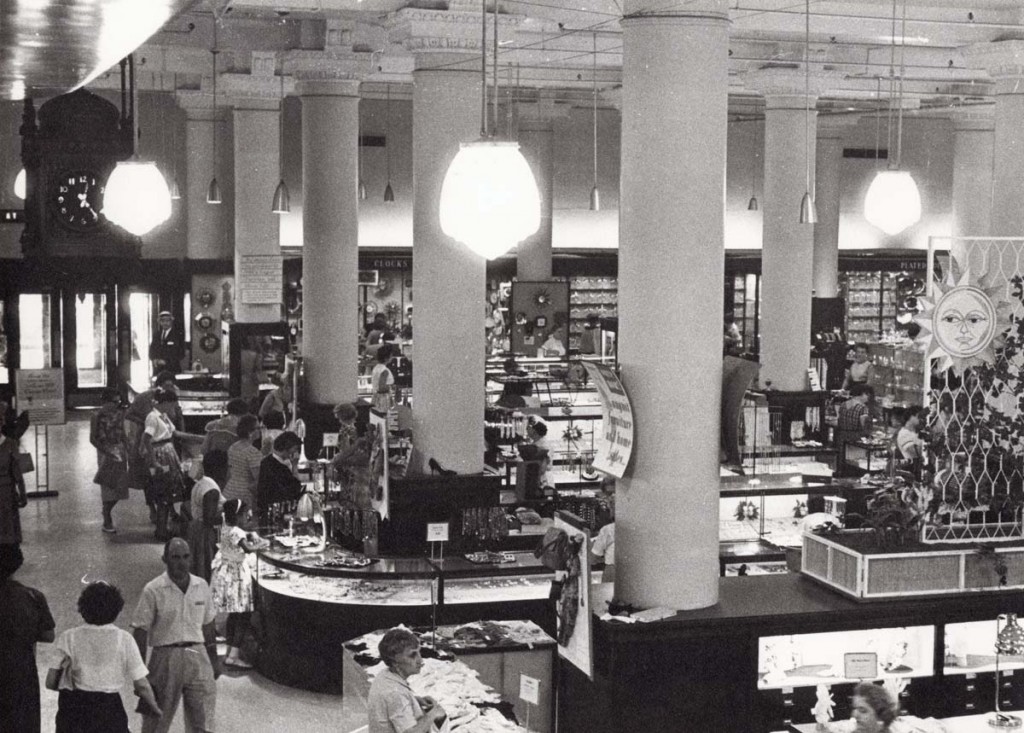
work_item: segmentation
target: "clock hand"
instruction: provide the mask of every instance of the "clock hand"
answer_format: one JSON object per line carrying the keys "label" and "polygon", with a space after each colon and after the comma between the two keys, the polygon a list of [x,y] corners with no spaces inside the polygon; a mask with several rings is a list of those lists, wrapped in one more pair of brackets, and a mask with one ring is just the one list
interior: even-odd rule
{"label": "clock hand", "polygon": [[88,192],[85,193],[78,193],[77,195],[80,201],[80,208],[90,207],[87,200]]}

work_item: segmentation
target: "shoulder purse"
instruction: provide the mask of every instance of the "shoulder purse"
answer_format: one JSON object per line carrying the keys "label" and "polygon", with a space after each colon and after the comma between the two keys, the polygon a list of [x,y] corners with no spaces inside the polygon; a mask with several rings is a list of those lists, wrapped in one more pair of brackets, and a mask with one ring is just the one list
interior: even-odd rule
{"label": "shoulder purse", "polygon": [[46,688],[54,691],[75,689],[72,674],[72,661],[70,656],[64,656],[59,667],[50,669],[47,674],[45,685]]}

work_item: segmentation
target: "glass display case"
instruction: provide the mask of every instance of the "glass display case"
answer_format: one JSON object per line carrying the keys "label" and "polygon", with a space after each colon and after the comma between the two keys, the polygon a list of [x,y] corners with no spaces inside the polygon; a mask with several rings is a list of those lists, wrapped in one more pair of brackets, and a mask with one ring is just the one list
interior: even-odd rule
{"label": "glass display case", "polygon": [[341,653],[341,642],[376,629],[400,625],[428,625],[432,623],[464,623],[480,619],[532,621],[549,634],[555,633],[554,605],[549,596],[551,573],[529,552],[506,553],[511,561],[494,564],[476,564],[458,554],[435,560],[419,557],[364,557],[331,545],[321,551],[312,538],[302,547],[283,548],[276,542],[258,554],[257,585],[263,622],[259,671],[280,684],[321,692],[342,693],[341,674],[335,663]]}
{"label": "glass display case", "polygon": [[867,679],[930,677],[934,674],[934,626],[914,626],[763,637],[758,640],[758,690],[781,689],[805,686],[851,684]]}

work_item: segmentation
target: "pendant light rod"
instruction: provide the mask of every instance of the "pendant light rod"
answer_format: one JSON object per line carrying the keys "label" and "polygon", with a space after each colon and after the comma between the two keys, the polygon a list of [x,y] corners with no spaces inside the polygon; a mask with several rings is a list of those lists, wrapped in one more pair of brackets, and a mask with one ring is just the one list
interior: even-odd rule
{"label": "pendant light rod", "polygon": [[809,140],[809,128],[810,114],[809,109],[810,105],[809,100],[809,77],[810,73],[809,66],[810,8],[810,0],[805,0],[805,37],[804,54],[805,76],[805,177],[806,189],[809,194],[811,190],[810,179]]}
{"label": "pendant light rod", "polygon": [[593,49],[592,60],[592,84],[593,88],[592,113],[592,118],[593,129],[592,133],[593,155],[593,185],[597,187],[598,163],[597,157],[598,153],[598,144],[597,99],[598,95],[597,82],[597,32],[592,33],[592,45]]}
{"label": "pendant light rod", "polygon": [[[890,58],[889,75],[889,100],[887,120],[887,146],[889,151],[894,150],[893,127],[894,108],[896,93],[895,59],[896,41],[897,0],[893,0],[892,7],[891,32]],[[888,155],[887,168],[891,170],[894,169],[894,156]]]}
{"label": "pendant light rod", "polygon": [[493,112],[493,129],[496,135],[498,130],[498,57],[498,0],[494,0],[493,11],[493,76],[492,102]]}
{"label": "pendant light rod", "polygon": [[902,14],[900,62],[900,69],[898,87],[899,91],[898,102],[896,137],[896,170],[901,169],[902,147],[903,96],[903,79],[905,71],[906,18],[906,0],[903,0]]}
{"label": "pendant light rod", "polygon": [[486,48],[487,14],[487,0],[481,0],[482,5],[481,18],[481,25],[482,29],[481,36],[481,138],[485,139],[489,137],[488,133],[487,110],[487,59]]}
{"label": "pendant light rod", "polygon": [[134,52],[128,55],[130,102],[130,114],[132,139],[131,144],[131,154],[135,157],[137,149],[138,133],[137,97],[137,91],[135,81],[135,71]]}

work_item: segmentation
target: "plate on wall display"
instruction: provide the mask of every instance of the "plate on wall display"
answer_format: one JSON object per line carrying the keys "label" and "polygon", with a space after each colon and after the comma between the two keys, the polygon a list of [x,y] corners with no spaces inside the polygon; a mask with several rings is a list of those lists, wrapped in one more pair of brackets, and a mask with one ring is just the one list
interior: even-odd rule
{"label": "plate on wall display", "polygon": [[216,297],[213,291],[207,288],[203,288],[196,293],[196,302],[205,310],[214,304]]}
{"label": "plate on wall display", "polygon": [[377,311],[377,307],[376,303],[372,301],[368,301],[364,306],[364,311],[368,314],[375,314]]}
{"label": "plate on wall display", "polygon": [[213,353],[220,347],[220,338],[212,334],[205,334],[200,340],[200,348],[207,353]]}
{"label": "plate on wall display", "polygon": [[195,320],[200,330],[209,331],[213,324],[213,318],[208,314],[204,313],[196,316]]}

